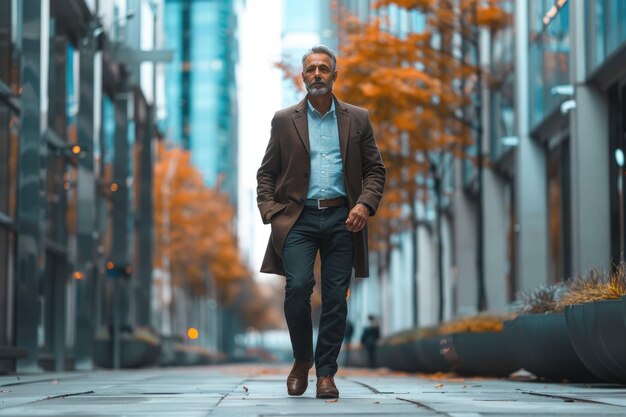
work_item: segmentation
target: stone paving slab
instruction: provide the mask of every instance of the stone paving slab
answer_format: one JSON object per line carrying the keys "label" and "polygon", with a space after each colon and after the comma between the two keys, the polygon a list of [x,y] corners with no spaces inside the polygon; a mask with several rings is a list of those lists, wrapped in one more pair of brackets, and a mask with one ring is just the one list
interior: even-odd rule
{"label": "stone paving slab", "polygon": [[289,397],[286,393],[285,379],[290,365],[231,365],[181,368],[158,368],[137,370],[52,373],[0,377],[0,416],[183,416],[267,417],[288,416],[308,417],[331,416],[447,416],[451,417],[532,416],[609,416],[626,415],[626,386],[605,384],[560,384],[507,379],[463,378],[453,375],[434,376],[397,373],[384,370],[341,369],[336,380],[341,397],[338,401],[316,400],[314,371],[310,375],[308,389],[302,397]]}

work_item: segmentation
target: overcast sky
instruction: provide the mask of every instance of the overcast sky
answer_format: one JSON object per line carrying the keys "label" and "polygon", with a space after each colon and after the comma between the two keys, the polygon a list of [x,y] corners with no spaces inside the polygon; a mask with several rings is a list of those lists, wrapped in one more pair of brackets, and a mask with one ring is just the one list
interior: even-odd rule
{"label": "overcast sky", "polygon": [[256,172],[261,162],[269,138],[271,117],[282,106],[282,89],[281,72],[272,67],[281,57],[282,0],[247,0],[239,19],[240,51],[240,62],[238,70],[239,130],[239,231],[240,243],[257,278],[267,279],[273,276],[258,273],[270,232],[269,227],[262,224],[256,204]]}

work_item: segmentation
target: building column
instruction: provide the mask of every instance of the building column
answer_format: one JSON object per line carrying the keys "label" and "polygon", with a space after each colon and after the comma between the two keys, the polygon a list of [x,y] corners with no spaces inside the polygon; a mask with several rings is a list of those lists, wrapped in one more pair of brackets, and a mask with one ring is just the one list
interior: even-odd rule
{"label": "building column", "polygon": [[[529,46],[527,37],[523,35],[515,37],[515,91],[516,125],[519,142],[516,155],[516,176],[515,180],[517,224],[517,286],[519,290],[532,289],[547,282],[548,267],[547,210],[547,180],[545,155],[542,147],[530,138],[529,129],[529,97],[528,62]],[[515,25],[518,34],[528,34],[528,8],[526,2],[519,1],[515,2]]]}
{"label": "building column", "polygon": [[610,235],[610,208],[609,167],[610,160],[607,97],[592,85],[581,85],[576,87],[576,108],[573,112],[570,121],[571,130],[570,149],[571,167],[572,247],[572,274],[581,274],[592,268],[608,268],[611,260]]}
{"label": "building column", "polygon": [[94,146],[98,138],[99,131],[94,128],[94,122],[99,119],[100,105],[95,102],[96,90],[101,90],[101,83],[97,83],[94,70],[95,54],[95,44],[91,36],[81,39],[79,48],[80,56],[80,89],[78,123],[78,144],[82,150],[78,162],[77,195],[77,263],[75,268],[77,307],[76,327],[75,360],[76,368],[84,370],[92,369],[92,351],[94,333],[95,303],[95,296],[97,273],[94,261],[94,232],[96,228],[95,216],[96,204],[96,195],[94,171]]}
{"label": "building column", "polygon": [[129,94],[126,76],[124,76],[121,82],[115,97],[115,118],[116,124],[114,150],[112,194],[112,246],[110,250],[114,276],[111,320],[112,326],[113,368],[119,368],[121,364],[121,348],[120,333],[122,326],[128,324],[129,305],[129,287],[128,276],[131,272],[130,268],[129,245],[128,239],[129,235],[128,219],[129,211],[129,190],[127,182],[129,174],[128,106]]}
{"label": "building column", "polygon": [[47,126],[48,93],[49,27],[50,17],[49,2],[45,0],[24,0],[18,3],[18,13],[22,18],[22,31],[21,35],[22,49],[21,81],[23,91],[21,97],[21,139],[19,159],[18,200],[18,225],[15,305],[16,317],[15,333],[17,346],[27,350],[27,357],[17,361],[17,370],[29,372],[38,371],[38,352],[37,329],[41,307],[38,303],[38,285],[44,274],[45,261],[44,238],[45,234],[46,180],[46,166],[47,146],[43,136]]}
{"label": "building column", "polygon": [[68,226],[67,222],[68,196],[64,186],[63,172],[67,169],[66,151],[67,115],[67,38],[57,33],[51,45],[53,50],[51,54],[53,61],[49,71],[49,89],[50,103],[48,135],[57,136],[55,141],[59,146],[53,151],[59,154],[54,160],[49,159],[48,178],[53,184],[48,183],[48,189],[53,189],[58,200],[55,207],[51,207],[52,212],[46,213],[49,221],[54,222],[56,231],[54,236],[48,237],[66,251],[61,253],[50,251],[46,254],[46,312],[47,319],[46,328],[46,335],[47,343],[52,349],[55,371],[64,371],[66,362],[67,317],[67,283],[70,273],[69,266],[71,262],[68,258]]}
{"label": "building column", "polygon": [[593,85],[584,84],[586,76],[585,54],[586,34],[584,30],[585,2],[574,2],[570,4],[571,12],[570,36],[572,43],[570,60],[571,78],[575,86],[576,108],[570,112],[570,139],[572,215],[572,274],[581,274],[592,268],[608,268],[611,260],[610,217],[610,182],[609,173],[610,159],[608,97]]}
{"label": "building column", "polygon": [[454,215],[453,223],[454,233],[454,253],[456,272],[452,280],[453,294],[453,315],[471,315],[477,313],[477,266],[476,259],[477,255],[476,204],[467,194],[463,188],[463,161],[458,159],[455,163],[455,183],[460,185],[455,188],[453,199]]}
{"label": "building column", "polygon": [[484,227],[485,287],[488,308],[502,311],[506,309],[508,303],[507,286],[507,265],[508,261],[507,250],[509,244],[507,239],[508,235],[508,206],[505,181],[491,170],[485,168],[484,177],[484,216],[485,220]]}
{"label": "building column", "polygon": [[[136,273],[137,321],[138,326],[151,326],[152,278],[153,248],[153,167],[153,156],[152,139],[154,131],[153,124],[156,106],[146,106],[147,112],[145,118],[141,118],[136,114],[137,122],[142,127],[138,129],[139,155],[138,177],[134,180],[139,181],[138,194],[138,215],[136,219],[137,228],[136,232],[137,244],[135,248],[136,252]],[[140,106],[136,106],[138,112]]]}

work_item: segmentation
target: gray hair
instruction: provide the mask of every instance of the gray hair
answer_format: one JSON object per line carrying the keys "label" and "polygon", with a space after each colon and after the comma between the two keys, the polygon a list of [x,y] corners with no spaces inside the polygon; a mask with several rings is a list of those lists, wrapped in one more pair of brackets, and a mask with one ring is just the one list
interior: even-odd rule
{"label": "gray hair", "polygon": [[322,45],[315,45],[303,55],[302,60],[302,66],[304,71],[305,61],[311,54],[318,54],[320,53],[328,55],[330,57],[332,66],[332,72],[336,71],[336,63],[337,61],[335,53],[331,49],[326,46]]}

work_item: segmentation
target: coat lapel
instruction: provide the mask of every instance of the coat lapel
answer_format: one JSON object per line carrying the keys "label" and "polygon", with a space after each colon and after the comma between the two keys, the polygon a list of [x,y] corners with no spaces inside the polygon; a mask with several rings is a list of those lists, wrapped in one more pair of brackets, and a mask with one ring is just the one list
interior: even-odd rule
{"label": "coat lapel", "polygon": [[306,108],[306,96],[296,107],[293,115],[292,116],[296,129],[301,140],[308,154],[310,155],[310,149],[308,129],[308,122]]}
{"label": "coat lapel", "polygon": [[335,101],[338,127],[339,138],[343,162],[345,167],[346,160],[347,146],[349,138],[350,122],[350,113],[346,105],[341,101],[335,97]]}

